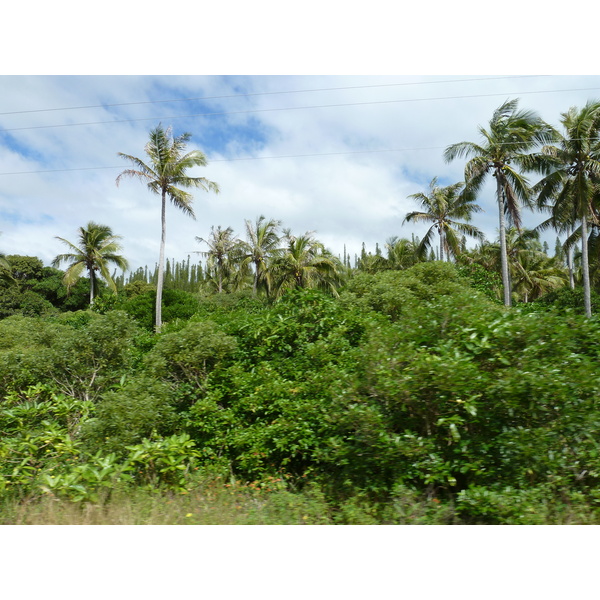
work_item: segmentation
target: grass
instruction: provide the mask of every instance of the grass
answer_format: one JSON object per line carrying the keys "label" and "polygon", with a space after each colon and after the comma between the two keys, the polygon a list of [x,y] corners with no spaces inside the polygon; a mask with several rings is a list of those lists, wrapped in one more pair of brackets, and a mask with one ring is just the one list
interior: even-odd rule
{"label": "grass", "polygon": [[354,497],[334,507],[317,486],[308,486],[301,492],[293,492],[283,487],[279,489],[265,489],[252,485],[211,481],[185,493],[177,493],[141,488],[130,488],[112,491],[110,497],[98,502],[74,502],[50,496],[13,501],[5,500],[0,507],[0,525],[317,525],[350,524],[354,525],[452,523],[453,511],[447,507],[409,497],[398,499],[384,506],[372,504],[360,497]]}
{"label": "grass", "polygon": [[107,501],[96,503],[77,503],[46,496],[42,498],[5,503],[0,509],[0,525],[212,525],[325,524],[332,523],[326,503],[317,492],[293,493],[285,490],[266,492],[238,484],[212,484],[183,494],[141,489],[115,491]]}
{"label": "grass", "polygon": [[100,502],[74,502],[50,496],[10,501],[6,499],[0,506],[0,525],[333,525],[337,524],[358,525],[397,524],[435,525],[456,524],[600,524],[600,515],[597,509],[584,502],[557,505],[541,504],[500,519],[464,519],[459,516],[453,504],[423,497],[408,489],[403,489],[388,503],[373,504],[359,494],[333,506],[317,486],[309,486],[300,492],[293,492],[283,487],[279,489],[262,489],[251,484],[229,483],[212,480],[184,493],[178,493],[145,488],[125,488],[114,491]]}

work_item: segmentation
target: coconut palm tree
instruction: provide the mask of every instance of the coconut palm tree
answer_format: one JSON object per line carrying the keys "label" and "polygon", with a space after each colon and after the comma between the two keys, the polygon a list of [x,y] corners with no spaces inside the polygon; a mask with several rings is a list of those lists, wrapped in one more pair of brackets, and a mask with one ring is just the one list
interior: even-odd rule
{"label": "coconut palm tree", "polygon": [[548,292],[565,286],[567,282],[567,272],[561,265],[558,259],[548,257],[542,249],[542,245],[539,241],[539,234],[537,230],[524,229],[519,231],[515,228],[507,228],[506,235],[509,269],[511,277],[511,295],[513,299],[528,302],[536,299]]}
{"label": "coconut palm tree", "polygon": [[277,231],[281,225],[281,221],[272,219],[267,221],[264,215],[260,215],[253,224],[250,220],[245,220],[246,234],[247,240],[240,243],[243,254],[242,265],[253,265],[253,294],[256,295],[259,287],[261,284],[265,286],[268,294],[272,283],[269,278],[270,272],[267,266],[270,259],[278,255],[280,249],[279,247],[281,239]]}
{"label": "coconut palm tree", "polygon": [[404,238],[398,238],[398,236],[393,236],[387,239],[384,246],[387,252],[387,264],[389,269],[396,270],[401,270],[409,268],[413,266],[424,259],[419,251],[420,242],[414,235],[411,240]]}
{"label": "coconut palm tree", "polygon": [[173,205],[190,217],[195,218],[192,206],[193,196],[182,188],[197,188],[218,193],[219,189],[217,184],[202,177],[190,177],[187,170],[196,166],[206,166],[207,162],[205,155],[197,149],[186,153],[187,143],[192,136],[189,132],[173,138],[172,127],[165,129],[160,124],[149,134],[149,140],[144,149],[149,159],[148,164],[135,156],[122,153],[117,154],[132,163],[135,168],[125,170],[116,179],[117,186],[123,176],[135,177],[146,183],[149,190],[161,197],[161,237],[158,268],[155,323],[156,332],[160,331],[162,324],[162,294],[164,279],[164,254],[166,234],[166,203],[167,197]]}
{"label": "coconut palm tree", "polygon": [[209,250],[197,252],[207,257],[207,269],[216,276],[217,288],[217,293],[222,293],[224,281],[231,275],[232,268],[241,256],[241,244],[240,240],[234,237],[233,229],[230,226],[223,230],[220,225],[216,229],[211,225],[211,232],[208,239],[204,239],[200,237],[196,237],[196,241],[207,244]]}
{"label": "coconut palm tree", "polygon": [[[545,293],[564,286],[567,281],[567,272],[559,257],[549,257],[543,250],[542,245],[539,241],[539,231],[528,229],[517,230],[514,226],[506,229],[507,260],[510,277],[511,289],[511,300],[528,302],[536,299]],[[500,271],[501,255],[499,239],[493,242],[486,241],[474,249],[468,251],[461,255],[460,260],[464,265],[475,264],[481,265],[487,272],[496,273]],[[499,300],[503,295],[503,290],[501,286],[496,290]]]}
{"label": "coconut palm tree", "polygon": [[511,305],[510,280],[506,249],[506,217],[518,230],[521,224],[520,205],[530,201],[530,189],[528,181],[521,172],[534,171],[544,172],[548,167],[547,162],[530,152],[538,145],[552,142],[556,135],[554,129],[547,124],[535,113],[531,111],[517,110],[518,99],[505,102],[494,112],[488,128],[478,127],[483,143],[462,142],[451,145],[444,151],[444,158],[448,162],[460,157],[471,157],[465,168],[465,181],[472,194],[478,194],[490,173],[496,180],[496,197],[499,213],[499,229],[501,256],[501,268],[505,305]]}
{"label": "coconut palm tree", "polygon": [[512,275],[513,287],[513,299],[529,302],[537,299],[547,293],[568,285],[568,273],[565,268],[561,266],[558,260],[553,257],[549,257],[543,252],[531,249],[519,252],[518,261],[516,265],[516,273]]}
{"label": "coconut palm tree", "polygon": [[450,256],[456,256],[461,250],[461,234],[470,236],[482,241],[484,237],[479,229],[468,223],[473,212],[479,212],[483,210],[474,202],[474,198],[465,190],[463,182],[443,187],[437,186],[437,178],[434,177],[430,183],[428,195],[421,192],[407,196],[421,205],[422,211],[414,211],[407,214],[402,222],[422,222],[433,223],[419,244],[419,254],[424,257],[431,247],[434,230],[438,233],[440,241],[439,252],[439,260],[449,260]]}
{"label": "coconut palm tree", "polygon": [[567,112],[561,114],[560,120],[564,130],[558,140],[558,144],[543,146],[541,153],[553,166],[552,172],[542,179],[536,187],[539,194],[537,198],[538,206],[551,205],[551,223],[565,228],[571,226],[574,230],[573,236],[581,240],[581,262],[584,293],[584,306],[586,315],[591,317],[591,294],[588,249],[589,224],[600,224],[600,204],[598,200],[598,183],[600,179],[600,144],[598,137],[600,130],[600,101],[590,101],[581,109],[572,106]]}
{"label": "coconut palm tree", "polygon": [[[555,250],[555,256],[567,266],[569,277],[569,285],[573,290],[575,286],[574,267],[574,244],[578,241],[577,232],[573,236],[573,223],[577,221],[575,215],[571,215],[571,218],[559,221],[557,215],[552,215],[534,228],[536,231],[543,232],[551,228],[559,234],[565,235],[565,241],[561,242],[560,237],[556,237]],[[553,213],[553,204],[538,204],[538,209],[542,211]],[[536,190],[539,184],[532,189]]]}
{"label": "coconut palm tree", "polygon": [[313,288],[326,290],[337,296],[337,288],[342,282],[344,268],[340,260],[324,247],[322,243],[315,239],[312,232],[307,232],[300,237],[293,236],[289,230],[284,230],[284,234],[287,244],[282,254],[271,263],[271,277],[273,278],[275,295],[280,296],[286,291],[297,288]]}
{"label": "coconut palm tree", "polygon": [[116,285],[109,271],[109,264],[115,265],[123,271],[128,270],[128,261],[120,254],[122,247],[119,241],[122,237],[113,234],[111,228],[105,225],[98,224],[90,221],[85,227],[79,227],[79,243],[75,244],[61,237],[56,237],[71,249],[71,252],[57,255],[50,265],[57,268],[64,262],[71,264],[66,270],[63,280],[68,290],[72,287],[84,271],[87,271],[90,281],[90,306],[94,304],[94,299],[98,292],[98,274],[116,294]]}

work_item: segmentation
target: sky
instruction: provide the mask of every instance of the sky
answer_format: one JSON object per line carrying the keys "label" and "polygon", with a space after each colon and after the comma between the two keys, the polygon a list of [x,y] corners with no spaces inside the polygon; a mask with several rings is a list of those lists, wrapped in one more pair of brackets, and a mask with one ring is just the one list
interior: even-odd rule
{"label": "sky", "polygon": [[[189,172],[218,183],[221,194],[193,191],[196,221],[168,206],[166,256],[179,261],[207,248],[195,239],[209,237],[212,226],[230,227],[242,238],[246,221],[262,216],[279,220],[297,236],[310,231],[335,254],[359,255],[363,242],[370,253],[391,237],[423,236],[426,225],[402,224],[405,215],[419,207],[407,197],[426,190],[434,176],[442,186],[464,179],[464,160],[444,163],[443,151],[450,143],[479,140],[477,127],[488,123],[494,110],[508,99],[519,98],[519,108],[534,110],[555,126],[561,112],[600,96],[600,81],[595,64],[595,19],[579,21],[576,33],[563,28],[558,42],[546,36],[556,17],[516,0],[507,0],[499,12],[470,0],[439,4],[433,14],[427,3],[394,10],[384,0],[373,0],[368,6],[309,0],[295,8],[270,0],[247,3],[227,0],[202,6],[175,0],[161,21],[139,1],[103,3],[103,10],[81,11],[73,1],[59,0],[51,5],[37,5],[32,19],[29,5],[7,7],[8,27],[0,40],[3,61],[0,76],[0,252],[38,256],[47,264],[66,248],[56,236],[76,241],[79,228],[92,221],[107,225],[122,238],[123,252],[133,270],[157,263],[160,238],[160,200],[136,179],[114,184],[119,172],[131,166],[117,154],[121,152],[143,158],[149,131],[160,124],[173,127],[174,134],[191,133],[189,148],[204,152],[209,165]],[[497,212],[491,183],[477,199],[483,210],[472,221],[492,241],[497,235]],[[525,213],[525,226],[536,226],[542,217]],[[577,42],[577,60],[564,49]],[[527,22],[536,24],[535,32],[522,28]]]}
{"label": "sky", "polygon": [[[78,228],[92,221],[109,225],[121,241],[132,270],[157,262],[160,236],[160,199],[138,180],[123,180],[116,186],[116,176],[132,165],[117,155],[121,152],[145,159],[144,148],[150,130],[158,125],[172,126],[174,134],[191,133],[189,149],[201,149],[209,163],[189,173],[219,183],[220,194],[193,190],[196,221],[168,205],[166,257],[197,260],[206,246],[195,239],[209,237],[211,226],[232,227],[237,236],[244,237],[245,220],[253,221],[260,215],[279,220],[297,236],[311,230],[335,254],[359,255],[363,241],[371,253],[393,236],[422,236],[428,226],[402,222],[407,213],[420,207],[407,196],[425,191],[434,176],[442,186],[463,180],[465,160],[443,161],[444,148],[459,141],[480,141],[478,126],[486,126],[494,110],[508,99],[519,98],[519,108],[536,110],[542,118],[556,126],[561,112],[600,96],[600,76],[514,75],[391,75],[5,75],[1,76],[0,125],[0,249],[5,253],[39,256],[46,264],[66,249],[57,236],[76,241]],[[492,182],[477,199],[483,210],[471,221],[492,241],[497,235],[497,213]],[[537,226],[543,216],[525,212],[525,226]]]}

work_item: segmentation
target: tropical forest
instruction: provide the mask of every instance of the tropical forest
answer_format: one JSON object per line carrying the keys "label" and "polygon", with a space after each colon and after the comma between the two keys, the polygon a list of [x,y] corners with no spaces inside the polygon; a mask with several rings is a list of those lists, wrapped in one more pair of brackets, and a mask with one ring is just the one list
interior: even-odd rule
{"label": "tropical forest", "polygon": [[[569,109],[560,116],[561,129],[550,126],[533,111],[519,109],[519,100],[507,100],[468,139],[445,148],[444,160],[464,164],[464,181],[445,186],[436,178],[409,197],[419,209],[404,214],[404,224],[426,224],[426,234],[385,239],[357,254],[332,254],[314,231],[292,231],[274,215],[248,215],[240,235],[226,223],[212,225],[209,237],[190,240],[199,250],[183,259],[165,256],[166,224],[172,211],[194,216],[194,203],[220,191],[219,182],[189,175],[191,168],[208,166],[205,154],[192,148],[191,134],[175,135],[171,127],[155,126],[138,155],[119,154],[124,166],[114,184],[130,180],[154,203],[163,233],[146,267],[131,271],[123,247],[123,233],[91,219],[76,231],[56,231],[63,251],[48,266],[38,257],[13,254],[5,246],[0,257],[0,524],[455,525],[600,524],[600,101]],[[498,219],[497,239],[486,239],[476,224],[482,190],[492,184]],[[539,215],[537,228],[523,227],[522,210]]]}

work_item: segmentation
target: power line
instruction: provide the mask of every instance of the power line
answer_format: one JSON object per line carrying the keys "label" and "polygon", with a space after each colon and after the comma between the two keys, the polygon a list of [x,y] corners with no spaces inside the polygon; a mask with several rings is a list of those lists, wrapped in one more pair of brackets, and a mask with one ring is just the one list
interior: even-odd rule
{"label": "power line", "polygon": [[[235,162],[274,159],[298,158],[350,155],[363,154],[370,154],[392,152],[407,152],[429,150],[442,150],[448,147],[450,144],[443,146],[415,147],[361,150],[317,153],[311,153],[269,156],[246,157],[215,159],[208,159],[208,163],[225,162]],[[120,165],[116,166],[82,167],[78,168],[58,169],[11,172],[0,172],[0,176],[9,175],[37,174],[94,170],[125,169],[126,165]],[[521,142],[508,142],[499,145],[508,145],[517,144]]]}
{"label": "power line", "polygon": [[122,164],[121,166],[111,166],[89,167],[72,168],[62,169],[56,169],[40,170],[30,171],[8,172],[0,173],[0,176],[7,175],[37,174],[51,173],[66,172],[81,171],[92,170],[98,170],[111,169],[124,168]]}
{"label": "power line", "polygon": [[373,153],[398,152],[425,150],[437,150],[445,148],[445,146],[440,147],[426,147],[406,148],[384,149],[361,150],[355,151],[330,152],[326,153],[317,153],[290,155],[286,155],[258,157],[245,157],[226,159],[215,159],[209,160],[209,163],[220,162],[231,162],[251,160],[277,159],[280,158],[296,158],[311,157],[326,156],[347,155]]}
{"label": "power line", "polygon": [[0,116],[46,112],[74,110],[97,108],[109,108],[123,106],[180,102],[223,99],[270,95],[303,93],[327,91],[336,91],[356,89],[365,89],[387,87],[424,85],[448,83],[454,83],[501,80],[506,79],[513,79],[537,77],[549,77],[549,75],[523,75],[519,76],[505,76],[447,80],[442,80],[418,82],[408,82],[384,84],[372,84],[368,85],[292,90],[265,92],[258,92],[213,96],[206,96],[174,99],[142,101],[81,106],[37,109],[6,112],[0,113]]}
{"label": "power line", "polygon": [[[423,150],[440,150],[447,146],[438,146],[436,147],[402,148],[384,149],[378,149],[351,151],[330,152],[322,153],[312,153],[271,156],[246,157],[217,159],[208,159],[208,163],[225,162],[234,162],[273,159],[314,157],[361,154],[393,152],[399,152]],[[85,167],[78,168],[56,169],[28,171],[10,172],[0,172],[0,176],[7,175],[37,174],[63,172],[81,171],[90,170],[123,169],[125,165],[117,166]]]}
{"label": "power line", "polygon": [[251,109],[232,111],[223,111],[193,114],[118,120],[75,123],[52,125],[47,125],[2,129],[0,132],[6,132],[30,130],[68,127],[125,123],[145,121],[157,121],[199,117],[216,116],[296,110],[323,108],[334,108],[350,106],[371,105],[376,105],[411,102],[420,102],[434,100],[450,100],[487,97],[524,95],[531,94],[600,90],[599,86],[589,88],[577,88],[553,90],[542,90],[519,92],[482,94],[438,97],[391,100],[317,105],[294,107],[284,107],[264,109]]}
{"label": "power line", "polygon": [[[399,152],[423,150],[440,150],[447,146],[438,146],[436,147],[404,148],[386,149],[379,149],[317,153],[311,153],[287,155],[269,156],[247,157],[216,159],[208,159],[208,163],[225,162],[234,162],[273,159],[314,157],[361,154],[393,152]],[[49,173],[68,172],[92,170],[125,169],[125,165],[117,166],[85,167],[78,168],[56,169],[27,171],[11,172],[0,172],[0,176],[7,175],[40,174]]]}

